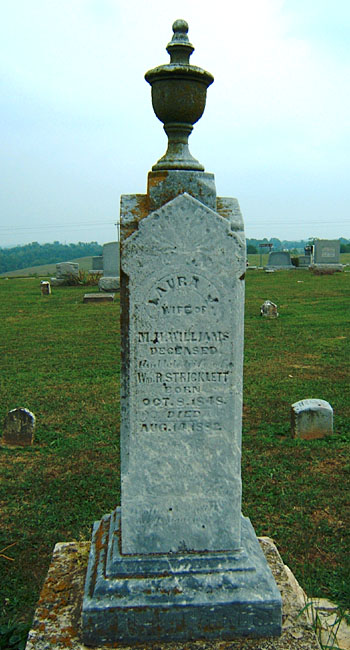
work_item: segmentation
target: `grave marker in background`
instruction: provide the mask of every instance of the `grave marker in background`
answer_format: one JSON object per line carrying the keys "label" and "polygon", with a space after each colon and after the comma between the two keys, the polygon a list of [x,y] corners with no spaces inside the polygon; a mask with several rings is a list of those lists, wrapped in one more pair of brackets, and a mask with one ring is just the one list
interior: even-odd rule
{"label": "grave marker in background", "polygon": [[266,269],[283,270],[288,270],[296,268],[292,265],[290,253],[287,251],[273,251],[269,253],[268,263],[267,263]]}
{"label": "grave marker in background", "polygon": [[98,285],[100,290],[109,291],[118,290],[120,285],[119,275],[120,277],[120,261],[119,242],[110,242],[103,245],[103,277],[100,278]]}
{"label": "grave marker in background", "polygon": [[5,418],[3,429],[3,436],[2,443],[7,446],[19,446],[23,447],[32,445],[33,443],[35,427],[35,417],[33,413],[27,409],[20,407],[21,408],[16,408],[9,411]]}
{"label": "grave marker in background", "polygon": [[332,270],[339,271],[343,271],[343,266],[340,262],[340,240],[320,240],[315,241],[313,248],[311,268],[316,269],[324,270],[328,268]]}
{"label": "grave marker in background", "polygon": [[292,404],[291,409],[291,418],[292,436],[295,438],[310,439],[323,438],[324,436],[333,434],[333,410],[331,406],[327,401],[320,399],[305,399]]}

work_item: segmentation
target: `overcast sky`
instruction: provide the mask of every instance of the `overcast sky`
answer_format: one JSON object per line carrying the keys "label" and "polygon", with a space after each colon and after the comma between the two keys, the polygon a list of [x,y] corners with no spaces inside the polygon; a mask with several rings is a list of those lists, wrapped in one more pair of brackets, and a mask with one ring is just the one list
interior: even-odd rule
{"label": "overcast sky", "polygon": [[238,197],[248,237],[276,237],[286,239],[350,237],[350,0],[186,0],[0,0],[1,141],[0,158],[0,247],[33,242],[114,241],[121,193],[145,193],[147,173],[166,148],[166,136],[151,107],[150,87],[144,80],[145,71],[170,60],[164,48],[171,38],[173,20],[183,17],[189,24],[189,38],[195,48],[191,63],[209,70],[216,80],[208,90],[206,111],[190,137],[190,151],[215,176],[218,195]]}

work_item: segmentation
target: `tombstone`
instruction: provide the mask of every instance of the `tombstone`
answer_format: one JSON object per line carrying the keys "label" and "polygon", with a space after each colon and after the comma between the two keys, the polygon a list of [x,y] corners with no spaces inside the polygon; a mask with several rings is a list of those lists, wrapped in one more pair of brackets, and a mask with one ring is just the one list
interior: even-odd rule
{"label": "tombstone", "polygon": [[40,286],[42,295],[50,295],[51,293],[51,287],[50,282],[46,281],[41,281]]}
{"label": "tombstone", "polygon": [[7,446],[22,447],[30,446],[33,444],[35,425],[35,415],[27,409],[21,407],[10,410],[6,416],[4,422],[2,443]]}
{"label": "tombstone", "polygon": [[119,290],[120,286],[119,277],[120,273],[119,262],[119,242],[111,242],[103,245],[103,277],[99,281],[98,285],[100,290],[109,292],[112,291]]}
{"label": "tombstone", "polygon": [[329,268],[332,270],[343,270],[343,266],[340,262],[340,240],[321,240],[316,240],[313,246],[312,262],[311,267],[318,269],[325,269]]}
{"label": "tombstone", "polygon": [[95,271],[103,271],[103,255],[99,255],[101,256],[93,256],[92,259],[92,270]]}
{"label": "tombstone", "polygon": [[273,319],[273,318],[277,318],[279,315],[277,311],[277,305],[269,300],[266,300],[261,306],[260,311],[260,315],[266,318]]}
{"label": "tombstone", "polygon": [[56,278],[59,279],[65,279],[72,276],[74,277],[78,277],[79,273],[79,263],[67,262],[64,262],[56,264]]}
{"label": "tombstone", "polygon": [[311,257],[308,255],[300,255],[298,258],[298,264],[299,268],[308,268],[310,265],[311,261]]}
{"label": "tombstone", "polygon": [[333,435],[333,410],[331,406],[327,401],[320,399],[305,399],[292,404],[291,409],[291,425],[292,435],[294,438],[309,439],[323,438],[327,435]]}
{"label": "tombstone", "polygon": [[292,265],[290,253],[287,251],[271,251],[269,255],[267,266],[265,268],[269,270],[271,269],[278,270],[287,270],[296,268]]}
{"label": "tombstone", "polygon": [[63,262],[56,264],[56,277],[51,278],[51,286],[58,286],[66,284],[68,279],[74,278],[78,278],[79,274],[79,263],[69,262]]}
{"label": "tombstone", "polygon": [[[151,642],[280,635],[281,629],[281,598],[250,521],[241,515],[241,440],[245,243],[242,219],[237,199],[216,197],[215,180],[189,152],[187,141],[193,125],[204,111],[207,88],[214,78],[205,71],[188,63],[193,48],[189,42],[185,20],[173,23],[174,37],[167,47],[172,63],[146,72],[146,80],[151,84],[153,106],[168,136],[168,150],[148,175],[147,194],[121,196],[121,325],[122,349],[121,408],[121,507],[95,522],[85,587],[82,616],[83,642],[88,645]],[[183,95],[191,97],[191,102],[183,102]]]}
{"label": "tombstone", "polygon": [[320,240],[315,241],[314,245],[313,258],[313,264],[339,264],[340,260],[340,240]]}

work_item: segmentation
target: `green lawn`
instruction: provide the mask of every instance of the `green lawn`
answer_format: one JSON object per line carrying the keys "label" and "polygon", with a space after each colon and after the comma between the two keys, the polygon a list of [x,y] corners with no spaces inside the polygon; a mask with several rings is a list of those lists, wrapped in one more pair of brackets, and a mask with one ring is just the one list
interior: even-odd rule
{"label": "green lawn", "polygon": [[[284,559],[310,596],[321,595],[350,605],[350,521],[349,490],[350,484],[349,313],[348,309],[350,273],[316,277],[306,270],[269,274],[254,270],[247,273],[244,397],[243,458],[243,512],[250,517],[257,533],[274,537]],[[91,523],[119,503],[119,299],[114,303],[82,304],[85,287],[54,288],[52,296],[42,297],[38,279],[0,280],[0,298],[2,309],[0,423],[10,408],[25,406],[36,414],[37,427],[34,447],[23,450],[0,449],[0,499],[2,516],[0,534],[0,620],[30,621],[56,542],[90,538]],[[297,400],[312,397],[327,399],[334,408],[334,436],[320,441],[297,441],[290,438],[290,405]],[[280,316],[276,321],[260,318],[260,306],[266,298],[276,302]]]}
{"label": "green lawn", "polygon": [[[8,271],[4,273],[0,274],[0,278],[9,277],[9,278],[20,277],[36,277],[34,276],[43,277],[50,276],[55,277],[56,273],[56,262],[51,264],[47,264],[36,266],[28,267],[14,271]],[[83,257],[70,260],[71,262],[75,262],[79,264],[79,270],[85,271],[89,271],[92,267],[92,256]]]}

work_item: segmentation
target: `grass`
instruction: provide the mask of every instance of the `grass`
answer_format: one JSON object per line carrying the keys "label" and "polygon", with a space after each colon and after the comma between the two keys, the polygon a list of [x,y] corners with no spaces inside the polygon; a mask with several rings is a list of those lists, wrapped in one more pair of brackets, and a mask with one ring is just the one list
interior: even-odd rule
{"label": "grass", "polygon": [[[350,512],[348,495],[350,482],[349,433],[350,402],[348,393],[349,315],[344,306],[348,298],[350,275],[343,273],[327,276],[314,276],[306,270],[269,274],[251,271],[247,274],[246,305],[243,449],[243,512],[251,519],[258,534],[271,536],[275,539],[283,557],[309,596],[325,596],[348,608],[350,601]],[[91,523],[119,504],[119,297],[114,303],[82,304],[85,287],[59,287],[49,296],[41,296],[39,280],[0,280],[0,300],[6,311],[2,320],[1,359],[0,423],[10,408],[25,406],[35,413],[38,420],[34,447],[21,450],[0,449],[0,504],[2,515],[0,534],[0,624],[11,626],[14,620],[26,624],[30,621],[56,542],[90,538]],[[330,402],[334,409],[334,436],[322,440],[300,441],[290,438],[290,404],[307,397],[320,397]],[[260,306],[267,298],[277,303],[280,317],[274,321],[260,318]]]}
{"label": "grass", "polygon": [[[0,274],[0,278],[7,277],[11,278],[18,277],[31,277],[35,276],[42,277],[50,276],[55,277],[56,273],[56,263],[48,264],[36,266],[28,267],[21,269],[13,271],[8,271],[4,273]],[[92,256],[88,256],[69,260],[72,262],[79,263],[79,269],[83,271],[89,271],[92,267]]]}

